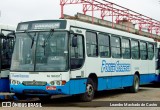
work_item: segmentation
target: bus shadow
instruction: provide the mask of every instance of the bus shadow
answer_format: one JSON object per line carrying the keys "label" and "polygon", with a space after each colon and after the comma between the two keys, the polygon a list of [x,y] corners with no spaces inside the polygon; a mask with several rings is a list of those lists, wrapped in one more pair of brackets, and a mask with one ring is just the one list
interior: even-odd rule
{"label": "bus shadow", "polygon": [[[132,94],[132,93],[124,89],[116,89],[114,90],[110,90],[100,91],[96,93],[95,98],[96,99],[109,98],[115,98],[121,95],[126,94]],[[139,91],[138,92],[148,91],[148,90],[143,88],[139,88]]]}
{"label": "bus shadow", "polygon": [[[23,103],[41,103],[43,107],[103,107],[106,102],[110,102],[110,100],[107,100],[108,97],[108,99],[111,98],[115,99],[119,96],[125,94],[133,94],[128,92],[124,89],[116,89],[114,90],[108,90],[96,92],[95,95],[94,100],[91,102],[84,102],[80,101],[80,100],[79,96],[63,96],[59,97],[53,96],[51,100],[48,100],[44,102],[45,101],[41,101],[37,98],[35,98],[28,100],[21,100],[13,101],[18,103],[20,103],[18,102]],[[148,91],[149,89],[148,90],[145,84],[145,87],[140,88],[139,91],[140,92]],[[107,99],[105,101],[101,101],[101,100],[105,100],[103,99]]]}
{"label": "bus shadow", "polygon": [[[42,107],[106,107],[106,104],[116,99],[118,102],[119,97],[121,97],[121,95],[126,94],[131,94],[131,95],[134,93],[130,93],[128,92],[124,89],[115,89],[113,90],[108,90],[96,92],[95,95],[94,100],[91,102],[82,102],[79,100],[79,96],[63,96],[59,97],[53,96],[51,100],[47,100],[46,102],[41,101],[37,98],[30,98],[27,100],[1,100],[0,98],[0,107],[2,106],[2,102],[7,102],[24,103],[41,103],[42,105]],[[149,84],[141,86],[139,90],[139,94],[141,92],[149,91],[151,87],[152,88],[160,88],[160,83],[155,83],[157,84]],[[121,101],[120,99],[119,101]]]}
{"label": "bus shadow", "polygon": [[146,87],[149,88],[147,87],[152,88],[160,88],[160,83],[152,83],[150,84],[143,85],[140,87]]}
{"label": "bus shadow", "polygon": [[[109,100],[107,101],[108,100],[104,101],[98,101],[96,100],[102,99],[102,100],[106,98],[115,98],[119,96],[120,95],[125,94],[130,92],[126,92],[126,90],[122,89],[116,89],[114,90],[108,90],[97,92],[95,93],[95,97],[93,101],[91,102],[82,102],[80,101],[78,96],[70,96],[57,98],[53,98],[50,100],[46,102],[41,102],[43,101],[38,100],[39,103],[42,103],[42,106],[45,107],[55,107],[53,106],[58,107],[102,107],[104,103],[109,102]],[[147,89],[140,88],[139,92],[147,91]]]}

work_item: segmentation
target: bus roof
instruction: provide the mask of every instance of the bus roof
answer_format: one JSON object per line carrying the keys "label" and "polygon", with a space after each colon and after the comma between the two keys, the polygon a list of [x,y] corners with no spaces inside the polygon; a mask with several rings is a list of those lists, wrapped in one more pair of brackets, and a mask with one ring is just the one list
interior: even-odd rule
{"label": "bus roof", "polygon": [[144,36],[138,35],[131,33],[115,29],[113,29],[111,28],[98,25],[85,22],[76,20],[75,19],[71,20],[73,19],[58,19],[54,20],[40,20],[24,22],[19,23],[17,27],[17,31],[34,30],[49,30],[53,28],[54,29],[63,29],[70,30],[71,25],[72,27],[76,27],[80,29],[80,28],[82,29],[89,30],[97,32],[101,32],[105,33],[114,34],[116,35],[128,37],[134,39],[142,40],[146,41],[155,42],[153,38],[149,38]]}

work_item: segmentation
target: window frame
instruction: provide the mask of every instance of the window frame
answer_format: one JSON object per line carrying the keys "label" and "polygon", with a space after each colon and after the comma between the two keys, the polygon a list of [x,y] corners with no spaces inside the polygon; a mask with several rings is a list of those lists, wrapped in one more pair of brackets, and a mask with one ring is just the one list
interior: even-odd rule
{"label": "window frame", "polygon": [[[101,59],[102,58],[110,58],[111,56],[111,52],[110,39],[110,34],[104,33],[98,33],[97,37],[98,39],[98,53]],[[99,38],[100,36],[98,35],[104,35],[102,36],[108,37],[108,44],[110,45],[106,46],[108,45],[103,45],[99,44]],[[101,56],[100,51],[100,46],[103,46],[107,48],[108,46],[109,52],[109,56]]]}
{"label": "window frame", "polygon": [[[86,35],[85,33],[86,37],[86,44],[85,42],[86,46],[86,55],[89,57],[98,57],[99,56],[98,47],[98,40],[97,35],[98,37],[97,32],[88,30],[86,30]],[[96,35],[96,44],[87,43],[87,33],[91,33]],[[89,55],[88,56],[88,51],[87,46],[90,45],[95,45],[96,49],[96,55],[95,56]]]}
{"label": "window frame", "polygon": [[[140,59],[142,60],[147,60],[148,58],[148,51],[147,50],[148,50],[147,46],[147,42],[143,41],[140,41],[140,45],[139,43],[140,49]],[[145,51],[144,49],[142,50],[141,49],[141,43],[144,43],[146,48],[146,52],[146,58],[144,59],[142,59],[141,52],[142,54],[142,51]]]}
{"label": "window frame", "polygon": [[[70,38],[69,42],[70,46],[69,53],[69,60],[70,58],[69,63],[69,67],[71,71],[79,70],[80,69],[84,66],[85,60],[86,57],[84,56],[86,55],[85,50],[85,38],[83,34],[72,33],[71,31],[70,36],[69,40]],[[72,58],[71,56],[71,52],[72,48],[71,50],[72,45],[71,44],[72,40],[71,37],[72,39],[71,35],[77,35],[78,37],[78,35],[82,37],[82,39],[83,45],[82,43],[83,51],[83,58]],[[82,59],[83,61],[82,65],[78,68],[72,68],[71,65],[71,59]]]}
{"label": "window frame", "polygon": [[[139,40],[135,39],[131,39],[131,58],[135,60],[139,60],[140,58],[140,47]],[[138,54],[138,58],[133,58],[133,53],[132,55],[133,51],[132,43],[134,41],[138,42],[138,52],[137,50]]]}
{"label": "window frame", "polygon": [[[111,54],[112,58],[122,58],[121,43],[121,37],[118,35],[113,35],[113,33],[110,37],[110,42]],[[112,52],[112,48],[116,48],[117,49],[118,48],[120,52],[120,56],[118,57],[113,57]],[[119,40],[119,47],[112,46],[111,38],[112,39],[113,38],[118,38]]]}
{"label": "window frame", "polygon": [[[155,49],[154,51],[155,47],[154,44],[149,42],[148,42],[147,46],[147,50],[148,58],[146,59],[150,60],[154,60],[153,59],[155,55],[154,52],[155,54]],[[153,47],[153,52],[149,51],[149,45],[152,45]],[[153,55],[151,59],[149,57],[149,52],[154,54],[151,55]]]}
{"label": "window frame", "polygon": [[[129,51],[129,57],[127,58],[126,57],[124,58],[123,52],[121,52],[122,56],[123,59],[131,59],[131,42],[130,38],[122,37],[121,40],[121,51],[124,49],[129,49],[130,53]],[[122,45],[123,39],[126,40],[130,41],[129,42],[129,48],[124,48]]]}

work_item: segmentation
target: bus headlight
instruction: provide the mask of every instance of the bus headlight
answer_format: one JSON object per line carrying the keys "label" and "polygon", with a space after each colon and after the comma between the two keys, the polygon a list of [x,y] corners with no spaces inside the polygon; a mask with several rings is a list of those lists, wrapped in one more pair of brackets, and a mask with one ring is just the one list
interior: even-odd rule
{"label": "bus headlight", "polygon": [[11,84],[15,85],[19,85],[20,83],[20,81],[15,80],[11,80]]}
{"label": "bus headlight", "polygon": [[53,81],[51,81],[50,84],[53,85],[56,83]]}
{"label": "bus headlight", "polygon": [[16,80],[12,80],[11,83],[11,84],[15,85],[16,84]]}
{"label": "bus headlight", "polygon": [[56,84],[59,85],[62,83],[60,81],[56,81]]}
{"label": "bus headlight", "polygon": [[58,86],[67,84],[66,83],[66,81],[64,80],[61,81],[59,80],[55,81],[51,81],[50,84],[51,85],[55,85],[56,86],[57,85]]}
{"label": "bus headlight", "polygon": [[17,81],[17,85],[21,84],[20,83],[20,81]]}

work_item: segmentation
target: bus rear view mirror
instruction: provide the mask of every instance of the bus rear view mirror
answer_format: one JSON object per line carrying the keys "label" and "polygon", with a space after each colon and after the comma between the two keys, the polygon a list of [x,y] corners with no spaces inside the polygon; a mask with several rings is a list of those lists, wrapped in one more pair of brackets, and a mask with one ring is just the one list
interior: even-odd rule
{"label": "bus rear view mirror", "polygon": [[15,33],[13,32],[8,34],[7,33],[7,38],[15,38]]}
{"label": "bus rear view mirror", "polygon": [[72,47],[77,47],[78,43],[77,45],[77,36],[75,34],[72,38]]}

